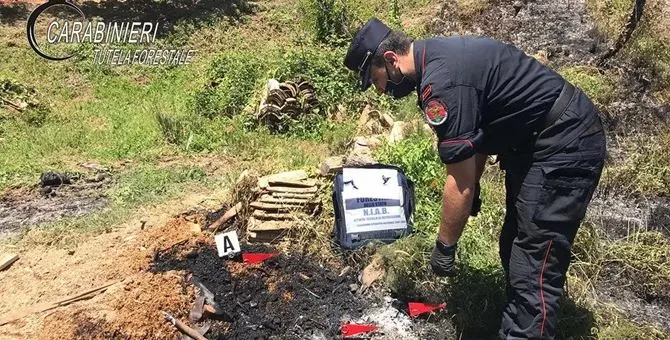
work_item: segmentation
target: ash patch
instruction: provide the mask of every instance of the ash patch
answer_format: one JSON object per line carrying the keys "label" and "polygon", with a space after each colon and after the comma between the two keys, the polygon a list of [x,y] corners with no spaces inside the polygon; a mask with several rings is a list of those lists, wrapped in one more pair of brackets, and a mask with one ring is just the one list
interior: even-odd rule
{"label": "ash patch", "polygon": [[108,205],[109,201],[105,194],[105,190],[111,186],[112,181],[108,175],[100,175],[92,178],[83,179],[75,177],[54,185],[47,181],[39,188],[25,188],[11,189],[0,195],[0,237],[5,237],[20,231],[24,228],[65,218],[79,217],[104,208]]}
{"label": "ash patch", "polygon": [[[234,260],[219,258],[213,245],[202,243],[190,249],[172,249],[164,253],[155,255],[151,271],[162,272],[173,270],[184,270],[196,277],[215,294],[215,299],[225,312],[232,316],[232,320],[214,320],[207,336],[213,338],[238,339],[301,339],[324,336],[330,338],[336,337],[339,332],[340,319],[344,315],[349,315],[355,318],[359,317],[364,308],[364,302],[350,291],[349,284],[357,282],[353,275],[338,276],[338,271],[318,264],[315,260],[303,255],[281,255],[257,265],[247,265]],[[244,245],[243,252],[269,252],[274,250],[270,247]]]}
{"label": "ash patch", "polygon": [[652,231],[657,231],[670,238],[670,199],[661,197],[655,198],[644,198],[635,200],[631,199],[613,198],[603,198],[595,197],[589,206],[589,218],[594,221],[601,231],[610,239],[622,239],[637,232]]}
{"label": "ash patch", "polygon": [[615,304],[619,308],[623,310],[632,321],[641,324],[650,324],[670,333],[670,302],[667,301],[642,299],[633,292],[618,285],[616,286],[609,286],[598,293],[599,298],[606,302]]}
{"label": "ash patch", "polygon": [[492,4],[490,8],[472,18],[460,19],[456,3],[445,4],[442,10],[441,18],[433,26],[433,30],[442,34],[463,34],[486,35],[515,45],[528,53],[533,54],[539,51],[545,51],[549,60],[558,64],[575,63],[591,59],[605,49],[604,40],[596,31],[588,13],[586,0],[540,0],[536,1],[521,1]]}
{"label": "ash patch", "polygon": [[363,311],[363,315],[360,319],[352,321],[367,323],[372,323],[378,325],[383,333],[383,335],[374,337],[374,339],[382,340],[403,339],[411,340],[428,339],[453,339],[457,338],[457,333],[453,325],[448,319],[440,317],[434,317],[431,315],[423,316],[413,319],[408,315],[406,301],[402,301],[394,299],[388,296],[379,297],[379,298]]}

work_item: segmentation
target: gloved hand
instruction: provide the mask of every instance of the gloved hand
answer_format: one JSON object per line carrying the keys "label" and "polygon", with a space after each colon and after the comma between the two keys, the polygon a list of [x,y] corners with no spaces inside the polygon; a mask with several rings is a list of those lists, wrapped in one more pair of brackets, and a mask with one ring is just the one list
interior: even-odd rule
{"label": "gloved hand", "polygon": [[438,240],[436,240],[436,244],[431,255],[431,266],[434,273],[439,276],[447,276],[451,277],[456,275],[456,269],[455,262],[457,245],[455,244],[452,246],[448,246],[444,244]]}
{"label": "gloved hand", "polygon": [[471,209],[470,216],[477,216],[480,211],[482,203],[481,199],[480,198],[480,193],[481,189],[478,181],[475,186],[475,190]]}

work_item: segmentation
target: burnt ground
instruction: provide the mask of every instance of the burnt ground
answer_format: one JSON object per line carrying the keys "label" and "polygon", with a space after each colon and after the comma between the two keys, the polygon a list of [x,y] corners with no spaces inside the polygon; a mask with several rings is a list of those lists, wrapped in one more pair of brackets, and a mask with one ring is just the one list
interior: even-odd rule
{"label": "burnt ground", "polygon": [[553,64],[558,65],[588,61],[606,48],[604,39],[596,31],[587,11],[586,0],[539,0],[524,2],[517,14],[512,2],[495,2],[488,9],[472,18],[461,19],[457,6],[455,2],[448,2],[443,5],[441,16],[433,25],[432,30],[437,33],[448,35],[453,34],[463,34],[486,35],[513,44],[530,54],[534,54],[540,51],[546,52],[548,60]]}
{"label": "burnt ground", "polygon": [[94,176],[90,178],[73,179],[69,184],[49,185],[9,189],[0,194],[0,237],[5,237],[18,232],[24,228],[61,219],[82,216],[103,208],[107,206],[109,201],[105,194],[106,189],[110,187],[112,182],[109,176]]}
{"label": "burnt ground", "polygon": [[[157,253],[149,270],[158,273],[176,270],[187,272],[189,277],[197,279],[215,294],[217,302],[229,317],[201,321],[198,325],[208,323],[212,326],[206,336],[211,339],[330,339],[339,337],[341,322],[368,322],[378,324],[382,329],[374,334],[374,339],[445,339],[450,328],[423,319],[411,320],[402,309],[395,309],[390,298],[365,297],[356,293],[354,288],[358,286],[357,271],[347,271],[322,265],[314,259],[300,254],[281,254],[261,264],[248,265],[241,262],[241,258],[219,258],[211,244],[201,243],[186,249],[173,248],[163,253]],[[242,245],[242,252],[277,252],[272,247],[260,245]]]}
{"label": "burnt ground", "polygon": [[[486,11],[467,18],[462,18],[455,2],[444,2],[440,16],[430,27],[433,33],[446,35],[461,34],[486,35],[515,45],[530,55],[534,55],[545,61],[551,67],[558,70],[562,67],[582,65],[595,66],[596,59],[609,48],[609,43],[596,29],[593,21],[588,13],[587,0],[528,0],[515,2],[509,1],[495,1]],[[601,73],[607,71],[617,78],[618,84],[613,95],[614,100],[607,105],[600,107],[608,132],[618,135],[657,132],[661,123],[670,124],[670,104],[661,102],[649,94],[653,80],[653,73],[642,65],[635,65],[621,58],[616,57],[608,61],[607,68],[600,68]],[[513,3],[521,4],[518,13]]]}
{"label": "burnt ground", "polygon": [[[337,334],[340,315],[344,313],[360,314],[365,304],[349,292],[348,284],[355,282],[355,278],[348,276],[340,276],[334,271],[317,265],[298,255],[281,256],[271,259],[260,265],[247,266],[238,259],[232,260],[219,258],[214,248],[207,246],[200,246],[191,250],[181,260],[175,257],[179,250],[172,250],[164,254],[157,254],[152,270],[158,272],[174,270],[185,270],[198,279],[216,295],[216,300],[233,320],[229,322],[214,322],[208,336],[213,338],[240,339],[254,339],[278,336],[287,339],[301,339],[307,337],[323,335],[332,336]],[[266,248],[254,247],[260,252],[268,252],[273,250]],[[248,245],[244,251],[251,251]]]}

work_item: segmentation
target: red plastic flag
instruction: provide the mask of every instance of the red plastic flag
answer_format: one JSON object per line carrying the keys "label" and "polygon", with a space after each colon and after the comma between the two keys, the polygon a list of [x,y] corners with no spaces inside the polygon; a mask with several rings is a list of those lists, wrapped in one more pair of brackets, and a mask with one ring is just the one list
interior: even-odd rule
{"label": "red plastic flag", "polygon": [[242,253],[243,262],[246,263],[254,264],[255,263],[259,263],[278,255],[277,253],[244,253],[243,255]]}
{"label": "red plastic flag", "polygon": [[374,331],[378,329],[378,326],[370,324],[358,324],[346,323],[341,325],[341,334],[345,337],[368,332]]}
{"label": "red plastic flag", "polygon": [[436,304],[438,305],[432,304],[427,304],[416,302],[409,302],[408,304],[410,317],[413,317],[436,310],[446,307],[446,303]]}

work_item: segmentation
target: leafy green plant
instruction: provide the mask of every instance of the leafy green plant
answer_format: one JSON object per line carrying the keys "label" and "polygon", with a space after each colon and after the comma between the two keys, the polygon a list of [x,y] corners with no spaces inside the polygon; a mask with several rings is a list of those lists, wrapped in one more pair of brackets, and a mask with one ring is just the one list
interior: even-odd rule
{"label": "leafy green plant", "polygon": [[247,106],[259,81],[265,73],[266,65],[259,55],[251,52],[244,51],[242,52],[229,52],[215,58],[209,68],[207,75],[207,85],[194,93],[193,102],[195,112],[209,118],[219,115],[230,116],[239,113]]}
{"label": "leafy green plant", "polygon": [[303,17],[303,25],[307,27],[314,35],[314,40],[319,43],[334,45],[342,45],[346,43],[346,37],[350,36],[349,31],[349,13],[347,1],[341,0],[302,0],[300,3],[301,11],[305,14]]}

